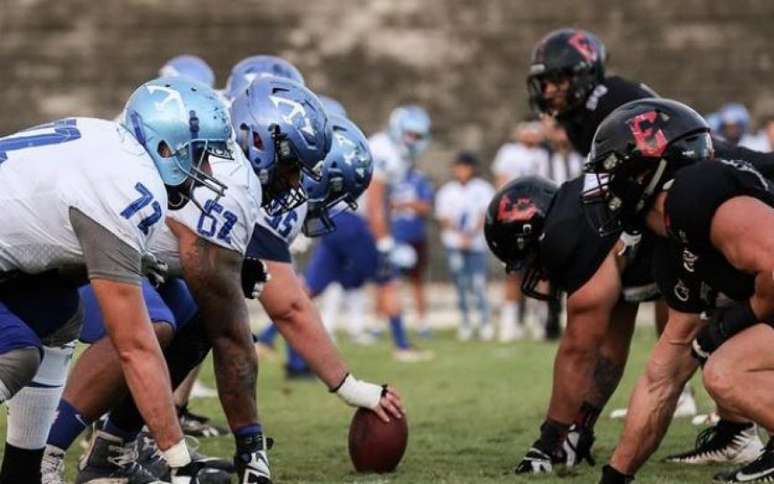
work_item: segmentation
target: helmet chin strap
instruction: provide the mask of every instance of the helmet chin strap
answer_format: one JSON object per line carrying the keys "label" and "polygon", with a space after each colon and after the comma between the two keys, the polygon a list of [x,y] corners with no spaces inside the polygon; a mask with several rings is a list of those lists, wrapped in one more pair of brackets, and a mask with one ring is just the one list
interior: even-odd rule
{"label": "helmet chin strap", "polygon": [[661,180],[663,176],[667,166],[667,162],[664,158],[660,159],[660,160],[656,170],[653,176],[648,184],[645,188],[643,192],[643,196],[637,206],[637,211],[644,209],[645,201],[650,198],[659,186]]}

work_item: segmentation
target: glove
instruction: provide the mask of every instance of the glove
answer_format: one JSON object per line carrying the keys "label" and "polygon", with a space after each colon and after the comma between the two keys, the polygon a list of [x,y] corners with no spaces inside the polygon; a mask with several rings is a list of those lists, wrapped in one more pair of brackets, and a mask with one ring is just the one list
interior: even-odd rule
{"label": "glove", "polygon": [[565,463],[567,467],[571,467],[582,464],[585,459],[591,466],[595,466],[595,461],[591,453],[591,449],[595,440],[593,431],[573,425],[570,429],[565,440],[561,446],[565,454]]}
{"label": "glove", "polygon": [[721,308],[717,308],[707,317],[708,323],[699,332],[692,343],[691,353],[699,362],[703,366],[710,354],[726,341],[742,330],[759,322],[759,318],[754,314],[748,300]]}
{"label": "glove", "polygon": [[553,472],[553,466],[552,459],[549,454],[539,448],[539,440],[528,451],[523,459],[518,463],[514,469],[514,474],[536,474],[549,473]]}
{"label": "glove", "polygon": [[142,255],[141,264],[142,273],[146,276],[152,285],[157,288],[164,283],[167,275],[168,265],[163,261],[156,258],[154,254],[148,252]]}
{"label": "glove", "polygon": [[634,476],[624,474],[618,471],[609,465],[604,465],[602,472],[602,477],[599,484],[628,484],[634,481]]}
{"label": "glove", "polygon": [[271,279],[271,277],[265,264],[262,260],[252,257],[245,257],[242,266],[242,286],[245,297],[251,299],[258,299],[262,293],[266,283]]}
{"label": "glove", "polygon": [[266,451],[272,447],[273,443],[272,439],[262,437],[254,442],[249,442],[247,447],[239,443],[238,448],[234,461],[237,472],[239,484],[271,484],[271,474],[267,455]]}

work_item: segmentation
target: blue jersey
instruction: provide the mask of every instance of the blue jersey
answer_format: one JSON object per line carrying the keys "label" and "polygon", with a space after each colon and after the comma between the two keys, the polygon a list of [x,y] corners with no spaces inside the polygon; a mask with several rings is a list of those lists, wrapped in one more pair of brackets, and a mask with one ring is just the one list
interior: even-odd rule
{"label": "blue jersey", "polygon": [[[430,180],[421,172],[417,170],[410,170],[401,182],[394,185],[390,193],[390,203],[398,203],[415,202],[419,201],[432,204],[433,190]],[[410,209],[392,209],[391,214],[391,229],[393,238],[397,241],[407,243],[422,241],[426,238],[426,222],[425,217]]]}

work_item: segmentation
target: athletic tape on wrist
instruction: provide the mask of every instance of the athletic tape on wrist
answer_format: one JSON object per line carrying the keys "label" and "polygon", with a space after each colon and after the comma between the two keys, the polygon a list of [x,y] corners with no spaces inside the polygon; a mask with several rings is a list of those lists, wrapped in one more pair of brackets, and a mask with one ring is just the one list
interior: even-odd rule
{"label": "athletic tape on wrist", "polygon": [[168,449],[162,452],[168,464],[172,468],[179,468],[189,464],[191,461],[190,455],[184,439],[183,439]]}
{"label": "athletic tape on wrist", "polygon": [[352,406],[374,409],[378,406],[382,396],[383,390],[382,386],[358,380],[350,374],[344,380],[336,392],[337,395],[348,404]]}

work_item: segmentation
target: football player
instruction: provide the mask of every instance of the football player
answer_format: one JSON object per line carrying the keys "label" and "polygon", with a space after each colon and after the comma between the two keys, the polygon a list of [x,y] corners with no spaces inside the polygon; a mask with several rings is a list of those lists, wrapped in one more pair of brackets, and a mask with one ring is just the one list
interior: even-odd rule
{"label": "football player", "polygon": [[[606,50],[602,42],[592,33],[574,29],[561,29],[548,34],[533,48],[527,82],[531,106],[540,114],[554,117],[564,128],[575,149],[584,155],[588,154],[593,136],[600,123],[615,109],[626,102],[655,95],[646,85],[634,83],[617,76],[605,76]],[[722,421],[719,432],[710,431],[712,438],[699,439],[695,449],[670,456],[669,460],[677,462],[696,463],[745,460],[760,443],[753,425],[749,422],[721,409]],[[756,167],[772,174],[774,164],[770,155],[735,146],[717,139],[713,139],[717,154],[721,157],[746,160],[754,163]],[[685,410],[696,410],[691,396],[687,388],[681,397],[677,413],[685,415]],[[657,328],[662,328],[665,323],[665,311],[657,311]]]}
{"label": "football player", "polygon": [[[624,229],[645,229],[658,237],[653,262],[655,279],[669,306],[669,320],[632,395],[623,434],[610,461],[604,468],[601,483],[623,483],[633,481],[633,476],[658,445],[667,429],[680,389],[704,360],[704,385],[721,407],[759,423],[771,432],[774,428],[774,415],[771,411],[769,348],[774,338],[769,322],[774,314],[774,260],[771,256],[774,221],[774,190],[770,181],[747,162],[713,158],[713,144],[706,121],[689,107],[675,101],[653,98],[630,102],[617,109],[599,126],[585,170],[599,176],[599,186],[583,195],[590,219],[602,234]],[[767,482],[774,473],[774,451],[768,450],[745,468],[717,478],[725,482]]]}
{"label": "football player", "polygon": [[[65,366],[73,346],[44,359],[45,366],[39,369],[43,341],[53,340],[53,347],[65,345],[78,336],[79,324],[74,324],[79,309],[78,280],[65,280],[65,273],[76,273],[84,264],[104,314],[109,337],[118,354],[129,387],[172,467],[182,467],[190,461],[174,411],[166,368],[146,313],[140,286],[143,256],[159,233],[168,209],[179,199],[188,198],[195,182],[221,195],[225,187],[208,173],[208,153],[224,149],[232,133],[227,114],[211,89],[183,80],[155,80],[138,87],[126,105],[127,124],[85,118],[71,118],[44,125],[1,139],[2,163],[0,179],[7,208],[0,262],[5,281],[2,292],[5,359],[1,399],[5,401],[33,379],[37,371],[40,381],[11,405],[23,420],[52,421],[53,407],[29,402],[38,398],[49,400],[58,396],[66,370],[49,366]],[[3,482],[31,482],[14,476],[15,468],[36,458],[28,450],[41,448],[48,425],[37,432],[17,424],[11,416],[9,423],[10,446],[3,457],[15,460],[15,454],[26,454],[3,468]],[[45,293],[49,301],[42,308],[38,300],[41,288],[51,286]]]}

